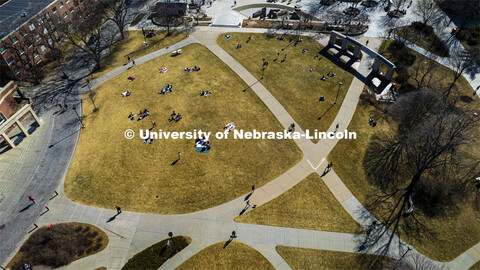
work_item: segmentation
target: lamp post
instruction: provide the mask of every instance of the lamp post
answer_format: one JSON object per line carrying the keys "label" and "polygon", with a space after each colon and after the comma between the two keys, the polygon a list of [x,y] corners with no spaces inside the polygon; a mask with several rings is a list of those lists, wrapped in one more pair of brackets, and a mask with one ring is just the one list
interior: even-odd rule
{"label": "lamp post", "polygon": [[408,245],[407,248],[406,252],[405,252],[397,262],[396,264],[398,265],[398,262],[399,264],[401,260],[405,257],[407,253],[413,249],[414,248],[410,245]]}
{"label": "lamp post", "polygon": [[338,97],[340,89],[340,87],[341,87],[343,83],[341,82],[339,82],[339,86],[337,92],[336,98],[335,99],[334,104],[337,104]]}
{"label": "lamp post", "polygon": [[73,109],[75,112],[80,122],[81,122],[82,128],[86,128],[85,127],[83,123],[83,119],[81,118],[76,110],[76,108],[74,105]]}

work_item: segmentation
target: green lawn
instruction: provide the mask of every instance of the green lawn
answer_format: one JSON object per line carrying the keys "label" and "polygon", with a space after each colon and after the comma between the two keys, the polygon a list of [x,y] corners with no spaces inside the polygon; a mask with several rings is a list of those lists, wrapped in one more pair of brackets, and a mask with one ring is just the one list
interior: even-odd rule
{"label": "green lawn", "polygon": [[364,269],[389,269],[384,267],[396,260],[388,258],[384,258],[374,255],[369,255],[332,251],[310,249],[281,246],[276,246],[277,251],[289,265],[294,270],[310,270],[349,269],[357,269],[355,270]]}
{"label": "green lawn", "polygon": [[[212,149],[207,153],[195,152],[195,140],[157,140],[152,144],[145,144],[139,137],[139,130],[152,128],[152,119],[157,123],[156,131],[184,131],[201,130],[215,133],[224,131],[223,126],[233,121],[238,129],[248,130],[283,131],[282,126],[253,92],[241,92],[247,86],[222,62],[204,47],[197,43],[184,47],[182,55],[175,57],[165,55],[135,67],[110,80],[97,88],[96,106],[100,109],[95,113],[90,99],[84,98],[83,111],[86,116],[77,149],[65,182],[65,193],[73,200],[79,203],[109,208],[119,205],[125,210],[151,213],[172,214],[192,212],[222,204],[249,192],[252,185],[259,187],[279,176],[301,160],[303,154],[292,140],[218,140],[210,137]],[[127,116],[132,112],[137,113],[146,107],[152,114],[142,121],[130,121]],[[177,123],[167,121],[173,109],[184,118]],[[155,94],[168,83],[173,85],[173,92],[163,95]],[[125,129],[134,129],[136,138],[128,141],[124,136]],[[183,72],[184,67],[201,66],[200,72]],[[209,90],[214,92],[208,97],[200,97],[199,92]],[[127,90],[133,91],[130,97],[121,97],[120,93]],[[178,152],[182,153],[180,161],[172,166]],[[162,74],[158,71],[162,67],[167,67],[169,72]],[[127,80],[128,75],[137,78],[132,83]]]}
{"label": "green lawn", "polygon": [[[340,141],[329,155],[328,160],[336,164],[335,171],[345,184],[361,203],[365,205],[370,197],[380,192],[375,186],[371,185],[366,176],[362,164],[365,152],[365,148],[374,132],[383,133],[389,129],[394,129],[392,121],[386,121],[382,113],[361,99],[348,129],[357,131],[357,140],[345,141]],[[404,227],[401,228],[401,237],[423,254],[435,260],[444,261],[450,261],[475,244],[480,240],[480,227],[477,222],[480,218],[480,212],[474,209],[471,204],[467,204],[459,206],[457,215],[446,217],[429,218],[425,225],[434,235],[423,234],[421,238],[414,238],[405,234]],[[439,65],[435,73],[434,80],[444,85],[448,85],[451,75],[449,69]],[[455,85],[459,96],[472,97],[473,90],[462,76]],[[472,102],[459,101],[458,106],[465,106],[479,109],[479,100],[476,96]],[[379,209],[369,209],[378,218],[384,217],[389,212]],[[472,153],[478,153],[480,158],[480,144],[470,145]],[[373,116],[377,121],[377,126],[373,129],[368,123],[368,119]],[[414,52],[417,57],[414,66],[425,59]],[[383,56],[389,57],[388,51]]]}
{"label": "green lawn", "polygon": [[257,251],[249,246],[240,242],[233,241],[224,249],[225,242],[220,242],[212,245],[202,250],[180,265],[176,270],[199,269],[240,269],[245,270],[249,269],[256,270],[264,270],[275,269],[265,257]]}
{"label": "green lawn", "polygon": [[[298,45],[294,45],[296,36],[286,36],[283,41],[277,40],[277,35],[238,33],[230,33],[232,39],[228,40],[222,35],[218,36],[217,43],[251,73],[259,79],[262,75],[262,57],[266,58],[269,63],[268,67],[264,72],[264,78],[261,82],[299,124],[302,129],[325,131],[332,123],[340,107],[346,93],[353,79],[353,69],[340,62],[331,59],[330,53],[323,50],[323,46],[313,39],[306,37]],[[335,77],[328,77],[328,81],[321,81],[322,75],[327,75],[328,71],[336,73]],[[339,88],[339,82],[343,83],[339,93],[337,105],[333,105]],[[325,96],[325,102],[318,102],[319,96]],[[313,60],[318,53],[322,60]],[[287,59],[284,63],[280,62],[287,53]],[[235,49],[237,44],[242,44],[242,49]],[[279,59],[275,61],[277,52],[281,53]],[[308,49],[308,53],[301,53],[302,49]],[[253,40],[246,42],[251,34]],[[310,72],[313,67],[314,71]],[[317,119],[322,116],[321,120]]]}
{"label": "green lawn", "polygon": [[[110,49],[110,53],[102,61],[102,69],[92,75],[95,79],[113,69],[128,63],[128,56],[133,60],[142,56],[146,55],[155,51],[174,44],[186,38],[187,36],[184,32],[178,31],[171,31],[171,35],[167,36],[167,31],[155,31],[156,36],[149,38],[144,38],[143,34],[141,30],[132,30],[127,33],[125,39],[115,43]],[[144,40],[149,46],[145,46]]]}
{"label": "green lawn", "polygon": [[165,239],[143,250],[132,257],[128,261],[122,268],[122,270],[135,270],[139,269],[146,270],[155,270],[157,269],[170,258],[182,250],[190,244],[191,240],[190,238],[181,236],[176,236],[171,239],[168,247],[166,246],[169,239]]}
{"label": "green lawn", "polygon": [[317,173],[312,173],[300,183],[280,196],[269,202],[239,217],[235,218],[235,222],[240,222],[257,224],[274,226],[291,227],[305,229],[328,231],[351,233],[361,233],[363,230],[351,217],[343,208],[335,198],[323,181]]}

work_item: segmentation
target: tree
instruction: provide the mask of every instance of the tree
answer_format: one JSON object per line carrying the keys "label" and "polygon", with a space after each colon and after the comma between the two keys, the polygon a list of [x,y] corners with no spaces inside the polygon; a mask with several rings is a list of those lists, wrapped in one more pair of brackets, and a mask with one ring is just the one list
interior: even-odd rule
{"label": "tree", "polygon": [[453,87],[459,78],[467,71],[472,67],[475,67],[475,58],[470,54],[469,53],[460,51],[456,54],[451,56],[449,59],[450,64],[451,64],[453,79],[451,83],[448,88],[446,88],[443,92],[443,98],[446,99],[450,96]]}
{"label": "tree", "polygon": [[474,0],[445,0],[440,2],[440,6],[448,13],[452,14],[459,18],[460,21],[458,26],[460,31],[466,28],[466,26],[476,19],[480,16],[480,5],[478,5],[478,1]]}
{"label": "tree", "polygon": [[421,0],[417,1],[413,9],[413,13],[422,19],[421,20],[421,21],[425,26],[434,21],[439,19],[443,17],[443,13],[434,2],[433,0]]}
{"label": "tree", "polygon": [[129,7],[130,6],[123,3],[122,2],[124,1],[114,0],[103,0],[103,4],[106,8],[106,14],[105,12],[106,19],[111,21],[115,23],[119,30],[121,37],[122,41],[125,37],[124,32],[127,25],[127,23],[126,18],[128,13]]}
{"label": "tree", "polygon": [[436,81],[431,81],[434,77],[434,73],[439,65],[436,61],[437,57],[433,54],[430,54],[429,57],[422,57],[422,60],[417,62],[417,64],[411,66],[410,76],[416,83],[416,88],[420,89],[427,88],[433,89],[439,87],[436,85]]}
{"label": "tree", "polygon": [[100,70],[101,66],[102,52],[113,44],[115,33],[107,23],[106,25],[102,19],[102,13],[94,10],[101,7],[101,6],[93,4],[82,12],[77,12],[76,17],[71,20],[81,22],[77,24],[65,24],[62,30],[66,33],[65,40],[78,49],[94,61],[96,65],[92,71]]}
{"label": "tree", "polygon": [[[13,60],[10,64],[15,75],[21,75],[22,80],[31,82],[37,84],[43,79],[44,75],[42,69],[45,62],[37,59],[42,50],[42,44],[39,44],[40,36],[34,32],[30,34],[24,29],[20,30],[20,35],[12,38],[12,43],[5,43],[5,45],[8,50],[16,53],[19,57],[12,57]],[[17,41],[13,41],[14,38]]]}
{"label": "tree", "polygon": [[91,88],[90,90],[90,86],[88,86],[89,88],[88,97],[92,103],[94,107],[93,113],[94,112],[98,111],[98,109],[95,104],[96,95],[96,91],[95,93]]}
{"label": "tree", "polygon": [[393,3],[394,10],[402,10],[406,3],[406,0],[392,0],[392,5]]}
{"label": "tree", "polygon": [[63,55],[60,45],[61,41],[65,38],[65,33],[62,25],[65,24],[64,20],[60,16],[55,14],[51,16],[45,13],[42,17],[38,19],[38,26],[39,31],[36,32],[40,35],[42,41],[42,45],[46,46],[49,50],[46,56],[50,60],[61,60]]}
{"label": "tree", "polygon": [[390,213],[381,219],[386,231],[391,230],[389,243],[393,240],[394,234],[399,234],[400,223],[404,225],[407,233],[418,233],[420,228],[424,228],[421,217],[447,214],[449,210],[454,210],[458,203],[467,199],[474,190],[471,186],[473,176],[480,174],[480,161],[470,151],[469,145],[476,143],[476,138],[472,136],[478,128],[479,118],[458,109],[446,106],[438,95],[433,92],[425,91],[415,91],[406,94],[388,108],[388,115],[399,125],[396,132],[377,134],[373,136],[367,148],[363,163],[369,180],[379,187],[383,191],[371,203],[371,207],[386,207]]}

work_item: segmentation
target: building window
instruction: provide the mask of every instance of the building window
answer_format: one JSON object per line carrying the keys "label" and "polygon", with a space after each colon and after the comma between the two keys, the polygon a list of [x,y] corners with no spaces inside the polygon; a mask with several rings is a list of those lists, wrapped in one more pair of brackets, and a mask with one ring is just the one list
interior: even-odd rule
{"label": "building window", "polygon": [[27,42],[28,48],[32,47],[33,45],[32,41],[28,40]]}
{"label": "building window", "polygon": [[69,0],[64,1],[67,3],[68,3],[71,1]]}
{"label": "building window", "polygon": [[43,33],[46,34],[48,33],[47,27],[46,29],[45,27]]}
{"label": "building window", "polygon": [[16,37],[12,37],[11,41],[12,41],[13,44],[16,44],[18,42],[18,38]]}
{"label": "building window", "polygon": [[64,12],[63,15],[64,19],[65,18],[68,16],[67,12]]}
{"label": "building window", "polygon": [[73,13],[74,12],[74,8],[72,7],[69,9],[70,13]]}
{"label": "building window", "polygon": [[4,114],[0,112],[0,125],[4,123],[7,119],[4,115]]}
{"label": "building window", "polygon": [[78,8],[79,4],[77,0],[75,0],[74,3],[75,7]]}
{"label": "building window", "polygon": [[44,23],[43,22],[42,18],[38,18],[37,21],[40,26],[42,24],[40,23]]}
{"label": "building window", "polygon": [[26,30],[22,29],[21,28],[20,33],[24,38],[27,34]]}
{"label": "building window", "polygon": [[48,42],[51,46],[53,44],[53,40],[51,39],[49,39]]}
{"label": "building window", "polygon": [[41,37],[38,33],[35,37],[35,40],[38,41],[42,38]]}
{"label": "building window", "polygon": [[55,13],[57,12],[57,8],[55,7],[53,7],[52,12]]}
{"label": "building window", "polygon": [[35,25],[33,23],[29,25],[29,28],[32,32],[35,28]]}
{"label": "building window", "polygon": [[83,1],[85,0],[80,0],[81,3],[85,2]]}
{"label": "building window", "polygon": [[0,54],[2,54],[3,55],[6,51],[7,50],[5,46],[1,46],[3,47],[0,47]]}
{"label": "building window", "polygon": [[20,56],[24,54],[25,51],[23,49],[20,49],[19,48],[18,53]]}
{"label": "building window", "polygon": [[40,48],[42,52],[46,50],[46,46],[45,45],[41,45]]}
{"label": "building window", "polygon": [[15,68],[13,72],[15,76],[19,74],[20,72],[20,68],[16,67],[18,68]]}
{"label": "building window", "polygon": [[33,53],[33,57],[35,58],[39,55],[37,51],[35,50]]}
{"label": "building window", "polygon": [[64,6],[63,2],[60,2],[59,4],[59,8],[62,8]]}
{"label": "building window", "polygon": [[9,65],[13,63],[14,62],[14,58],[12,56],[8,58],[6,62],[7,62],[7,65]]}
{"label": "building window", "polygon": [[47,20],[50,19],[50,15],[48,11],[47,13],[46,11],[45,16],[47,19]]}
{"label": "building window", "polygon": [[26,64],[24,65],[29,65],[31,62],[31,60],[27,57],[24,62]]}

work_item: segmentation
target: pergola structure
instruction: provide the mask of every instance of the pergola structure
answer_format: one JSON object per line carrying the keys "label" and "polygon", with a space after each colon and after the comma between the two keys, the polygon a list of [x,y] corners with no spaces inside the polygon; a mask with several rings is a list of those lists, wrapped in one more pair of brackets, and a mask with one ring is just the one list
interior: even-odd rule
{"label": "pergola structure", "polygon": [[[348,52],[348,45],[350,44],[354,46],[353,57],[359,59],[362,51],[369,55],[370,57],[374,58],[374,63],[372,67],[372,72],[383,81],[390,82],[392,79],[395,69],[395,65],[384,57],[366,46],[355,40],[350,37],[344,35],[335,31],[331,31],[330,37],[328,45],[333,48],[337,39],[341,39],[341,46],[340,50],[343,54]],[[381,67],[383,66],[387,67],[387,71],[385,73],[381,72]]]}

